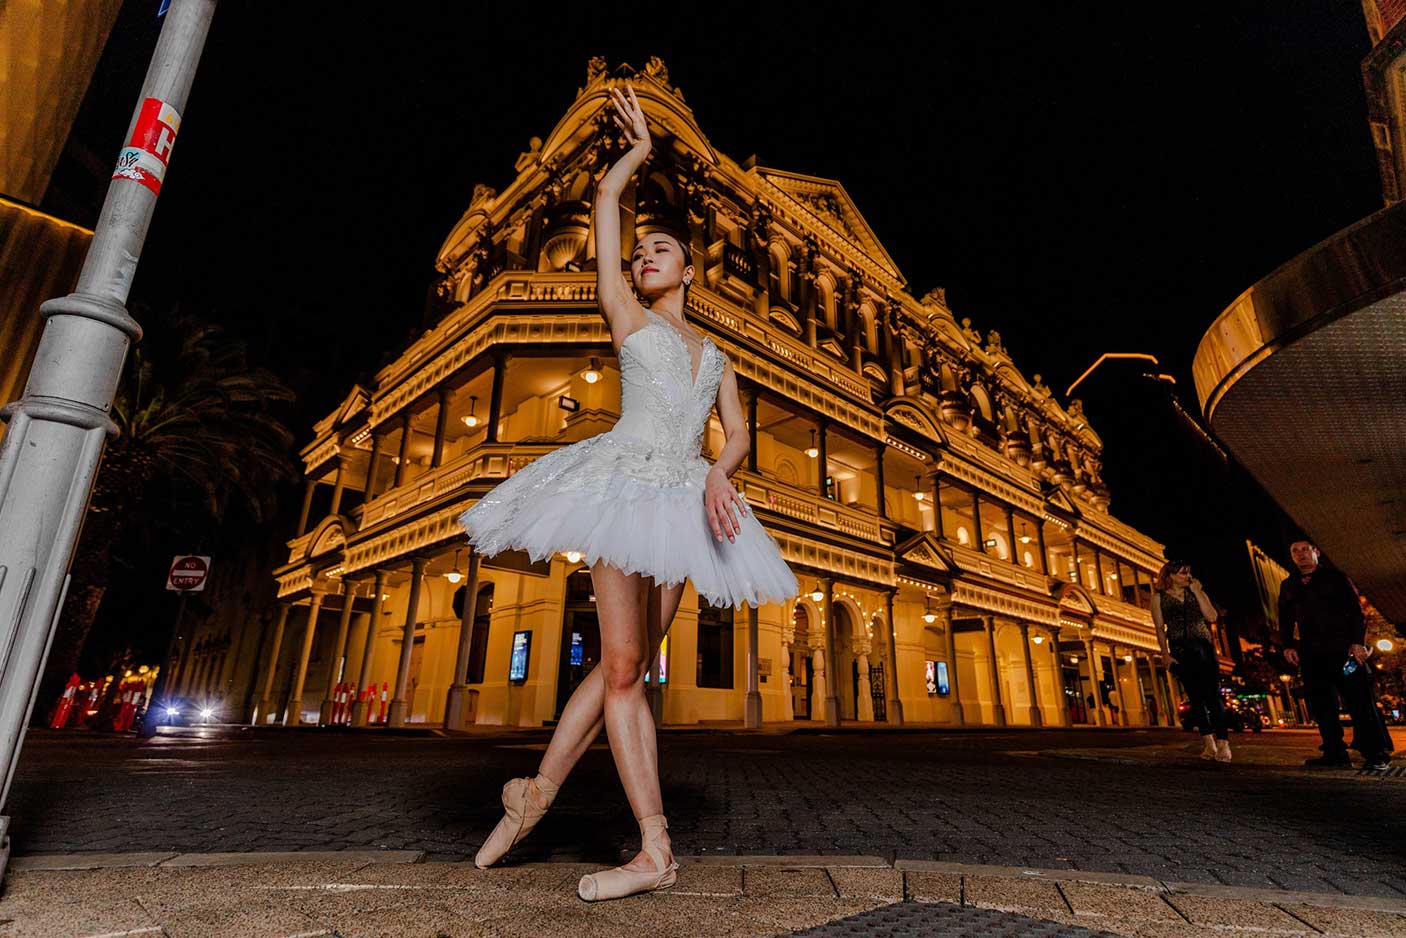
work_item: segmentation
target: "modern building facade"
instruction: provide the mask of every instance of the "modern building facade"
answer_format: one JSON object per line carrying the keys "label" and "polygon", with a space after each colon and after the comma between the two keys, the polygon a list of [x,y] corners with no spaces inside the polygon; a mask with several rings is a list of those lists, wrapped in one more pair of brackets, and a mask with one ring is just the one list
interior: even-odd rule
{"label": "modern building facade", "polygon": [[[732,479],[775,540],[805,590],[791,605],[713,609],[688,588],[649,681],[665,723],[849,720],[962,724],[1167,723],[1173,702],[1148,612],[1152,576],[1163,560],[1161,545],[1113,517],[1100,475],[1101,441],[1074,400],[1062,405],[1037,376],[1027,380],[992,331],[984,337],[950,310],[940,289],[917,298],[840,183],[730,158],[713,148],[657,58],[639,71],[593,59],[584,86],[555,127],[516,160],[516,177],[500,192],[481,185],[438,253],[443,318],[319,423],[302,455],[307,485],[300,529],[276,575],[282,607],[264,658],[256,722],[328,720],[337,684],[377,690],[350,718],[377,719],[384,684],[387,724],[550,724],[600,653],[590,574],[573,552],[539,560],[511,552],[488,559],[470,551],[455,519],[483,493],[536,457],[612,427],[619,412],[619,383],[607,325],[594,303],[596,263],[590,234],[590,199],[616,152],[601,136],[610,85],[628,76],[651,121],[656,151],[623,203],[625,239],[665,218],[687,218],[698,270],[686,315],[734,361],[751,435],[751,453]],[[704,440],[705,456],[718,451],[723,436],[716,417]]]}
{"label": "modern building facade", "polygon": [[1406,392],[1406,368],[1401,351],[1406,340],[1406,202],[1400,201],[1406,189],[1406,4],[1385,0],[1363,0],[1374,46],[1362,65],[1367,91],[1372,145],[1376,146],[1386,206],[1288,261],[1249,288],[1215,320],[1201,341],[1193,365],[1199,401],[1214,432],[1284,510],[1393,622],[1406,621],[1406,426],[1400,411]]}

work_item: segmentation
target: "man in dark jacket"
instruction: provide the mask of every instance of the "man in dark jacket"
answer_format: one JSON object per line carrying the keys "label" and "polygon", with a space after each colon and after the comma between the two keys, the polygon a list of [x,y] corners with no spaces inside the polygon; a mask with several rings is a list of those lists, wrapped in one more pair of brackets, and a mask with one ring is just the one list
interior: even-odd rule
{"label": "man in dark jacket", "polygon": [[[1353,720],[1353,747],[1364,757],[1367,770],[1384,770],[1389,764],[1392,742],[1376,704],[1368,650],[1365,644],[1365,619],[1358,591],[1344,572],[1319,566],[1319,549],[1309,541],[1294,541],[1290,554],[1299,571],[1286,578],[1281,585],[1278,603],[1281,638],[1287,662],[1301,668],[1306,701],[1320,732],[1322,756],[1306,760],[1306,766],[1351,766],[1338,714],[1340,694]],[[1357,665],[1350,675],[1343,672],[1350,661]]]}

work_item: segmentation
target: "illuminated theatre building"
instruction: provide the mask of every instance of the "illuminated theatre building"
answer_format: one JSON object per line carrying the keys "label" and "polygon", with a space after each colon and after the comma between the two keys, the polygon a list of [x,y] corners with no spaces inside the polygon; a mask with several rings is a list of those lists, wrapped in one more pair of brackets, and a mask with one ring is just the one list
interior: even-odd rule
{"label": "illuminated theatre building", "polygon": [[[260,721],[326,720],[329,685],[388,686],[388,725],[549,724],[601,653],[589,571],[572,552],[536,561],[515,551],[488,558],[470,552],[456,518],[503,478],[554,448],[608,430],[619,416],[619,382],[607,324],[596,308],[590,213],[594,183],[618,154],[600,141],[611,83],[630,75],[655,133],[655,153],[623,203],[625,239],[662,219],[688,214],[697,274],[686,315],[734,361],[751,435],[751,454],[732,478],[802,583],[803,595],[788,605],[712,609],[689,585],[649,681],[664,723],[882,720],[976,725],[1168,722],[1169,690],[1147,609],[1162,546],[1111,516],[1099,472],[1101,443],[1075,401],[1062,407],[1046,387],[1021,376],[994,331],[984,340],[950,312],[939,289],[918,300],[839,183],[730,159],[712,148],[658,59],[639,72],[591,61],[586,84],[560,123],[516,161],[517,177],[500,193],[481,185],[437,257],[448,312],[365,387],[353,387],[307,448],[305,517],[286,564],[275,571],[283,607],[255,693]],[[704,456],[715,458],[724,436],[715,415],[704,440]],[[381,715],[375,700],[354,710],[358,722]]]}

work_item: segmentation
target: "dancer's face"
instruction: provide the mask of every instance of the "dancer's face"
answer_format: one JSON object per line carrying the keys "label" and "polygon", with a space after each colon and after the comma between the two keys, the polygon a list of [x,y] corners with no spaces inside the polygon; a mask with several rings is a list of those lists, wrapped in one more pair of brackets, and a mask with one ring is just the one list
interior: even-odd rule
{"label": "dancer's face", "polygon": [[631,262],[631,276],[637,292],[647,299],[653,299],[679,287],[686,280],[691,280],[695,269],[686,263],[684,253],[677,239],[667,234],[655,232],[644,236],[635,247]]}

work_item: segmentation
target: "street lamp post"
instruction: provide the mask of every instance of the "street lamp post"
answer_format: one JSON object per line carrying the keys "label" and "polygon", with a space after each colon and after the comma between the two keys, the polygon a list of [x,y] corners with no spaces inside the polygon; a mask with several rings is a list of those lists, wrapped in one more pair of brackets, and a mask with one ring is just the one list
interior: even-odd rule
{"label": "street lamp post", "polygon": [[[117,431],[109,416],[128,346],[141,337],[141,329],[124,308],[165,169],[217,0],[175,0],[164,24],[143,85],[142,92],[74,293],[40,306],[46,323],[22,399],[0,411],[10,426],[0,445],[0,604],[0,755],[5,773],[0,805],[7,800],[24,734],[68,583],[68,571],[106,438]],[[9,855],[9,816],[0,816],[0,874]]]}

